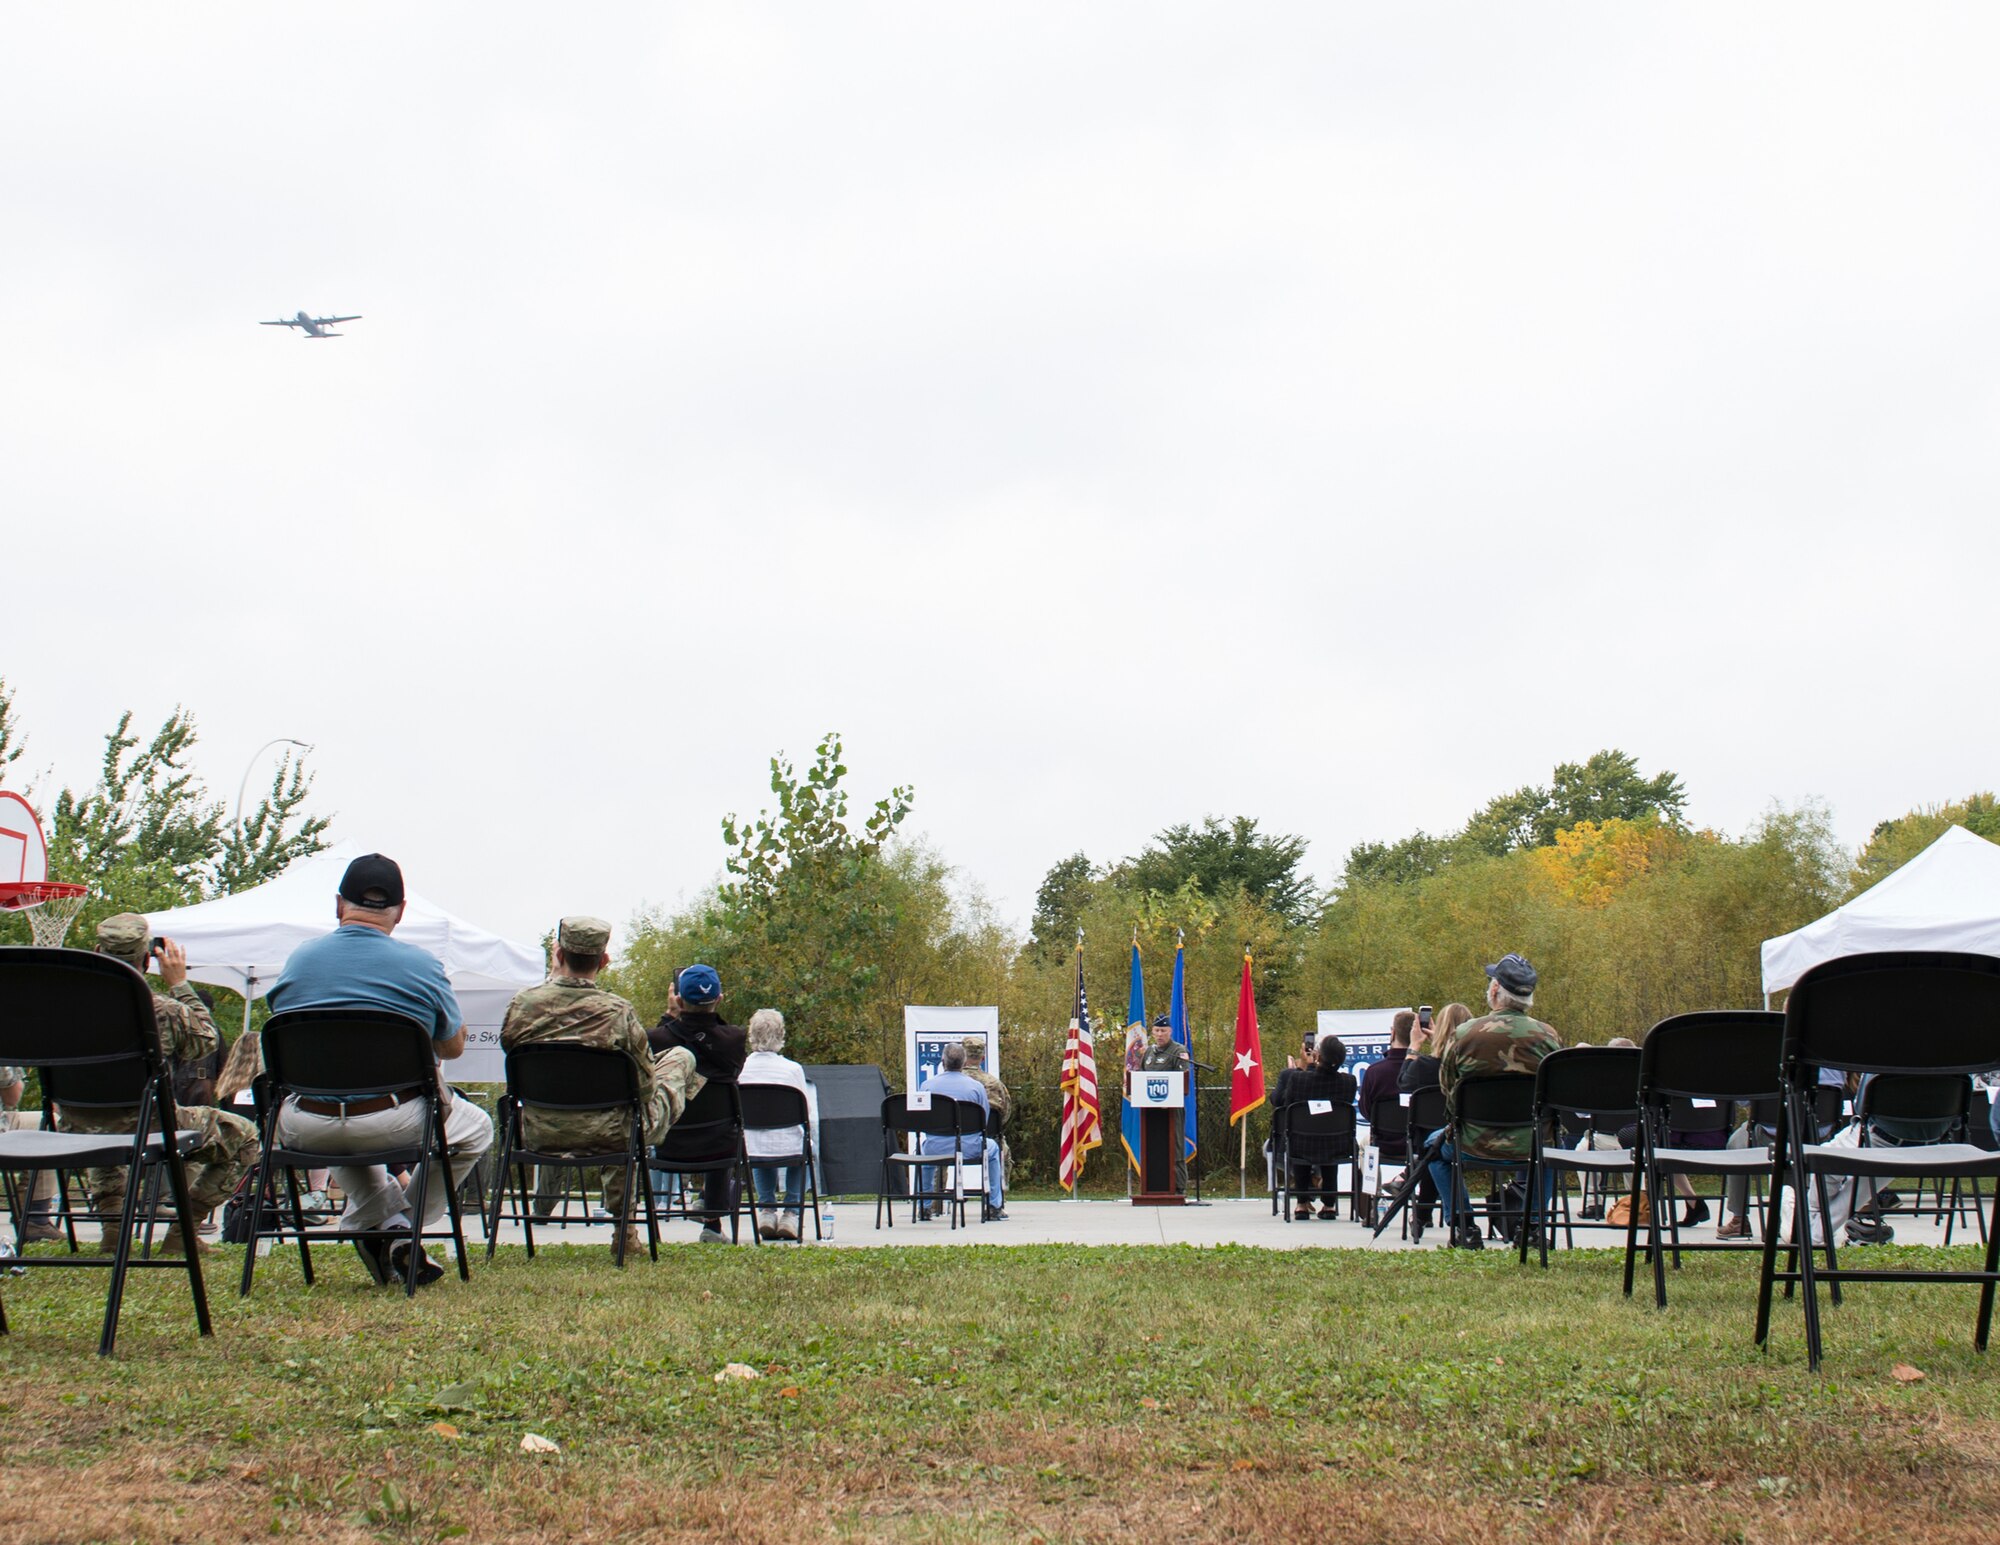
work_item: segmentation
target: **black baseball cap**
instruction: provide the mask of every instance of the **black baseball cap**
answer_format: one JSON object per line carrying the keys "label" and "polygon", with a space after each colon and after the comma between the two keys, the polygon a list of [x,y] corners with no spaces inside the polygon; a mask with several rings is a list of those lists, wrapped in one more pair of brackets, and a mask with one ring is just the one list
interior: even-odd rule
{"label": "black baseball cap", "polygon": [[405,897],[403,877],[399,864],[378,852],[359,856],[351,862],[344,873],[338,889],[339,896],[351,904],[373,910],[380,910],[403,904]]}

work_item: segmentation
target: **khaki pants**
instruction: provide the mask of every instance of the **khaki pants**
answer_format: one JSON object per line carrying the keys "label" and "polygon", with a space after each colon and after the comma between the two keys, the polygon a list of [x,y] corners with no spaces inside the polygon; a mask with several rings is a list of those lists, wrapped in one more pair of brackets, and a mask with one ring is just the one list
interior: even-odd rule
{"label": "khaki pants", "polygon": [[[277,1131],[282,1145],[328,1155],[418,1147],[430,1118],[430,1101],[419,1097],[390,1109],[351,1116],[334,1116],[303,1110],[290,1099],[279,1113]],[[427,1182],[421,1226],[428,1232],[447,1214],[447,1186],[456,1186],[493,1144],[493,1125],[485,1111],[464,1097],[454,1099],[446,1115],[445,1130],[451,1176],[433,1173]],[[413,1201],[413,1191],[396,1182],[383,1165],[334,1167],[333,1176],[348,1199],[339,1227],[344,1232],[373,1232],[407,1220]]]}

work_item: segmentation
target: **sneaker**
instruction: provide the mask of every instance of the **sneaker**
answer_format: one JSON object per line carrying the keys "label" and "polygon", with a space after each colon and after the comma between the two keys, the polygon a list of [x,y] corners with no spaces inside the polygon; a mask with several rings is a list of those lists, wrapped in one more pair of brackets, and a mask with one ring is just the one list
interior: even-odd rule
{"label": "sneaker", "polygon": [[1893,1211],[1901,1209],[1905,1204],[1904,1199],[1893,1189],[1882,1189],[1877,1192],[1874,1199],[1873,1208],[1877,1211]]}
{"label": "sneaker", "polygon": [[24,1245],[38,1243],[59,1241],[66,1237],[62,1229],[53,1223],[37,1219],[27,1222],[21,1231],[21,1241]]}
{"label": "sneaker", "polygon": [[1577,1215],[1578,1219],[1584,1221],[1601,1221],[1604,1217],[1604,1208],[1601,1202],[1592,1202],[1579,1208]]}
{"label": "sneaker", "polygon": [[1846,1242],[1851,1245],[1871,1245],[1892,1243],[1895,1233],[1891,1226],[1879,1220],[1856,1215],[1849,1221],[1846,1232]]}
{"label": "sneaker", "polygon": [[1749,1239],[1751,1231],[1747,1219],[1741,1216],[1733,1216],[1718,1225],[1715,1236],[1719,1239]]}
{"label": "sneaker", "polygon": [[699,1242],[706,1244],[716,1244],[727,1243],[727,1238],[720,1229],[712,1226],[703,1226],[699,1236]]}
{"label": "sneaker", "polygon": [[1007,1221],[1008,1217],[1005,1206],[990,1208],[985,1221],[994,1222]]}
{"label": "sneaker", "polygon": [[1476,1219],[1467,1218],[1460,1221],[1452,1230],[1449,1240],[1439,1248],[1450,1249],[1483,1250],[1485,1241],[1483,1231]]}
{"label": "sneaker", "polygon": [[[411,1245],[406,1241],[393,1243],[389,1252],[389,1266],[390,1280],[399,1286],[406,1281],[410,1258]],[[419,1252],[416,1274],[417,1286],[427,1286],[441,1279],[445,1273],[444,1268],[424,1252]]]}
{"label": "sneaker", "polygon": [[782,1213],[776,1215],[770,1237],[780,1242],[796,1242],[801,1238],[796,1224],[791,1216]]}

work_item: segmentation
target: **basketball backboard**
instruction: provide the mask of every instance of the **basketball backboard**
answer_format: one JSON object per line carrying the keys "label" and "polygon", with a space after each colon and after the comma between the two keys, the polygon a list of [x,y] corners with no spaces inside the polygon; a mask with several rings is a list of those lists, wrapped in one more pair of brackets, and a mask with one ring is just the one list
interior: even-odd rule
{"label": "basketball backboard", "polygon": [[20,795],[8,790],[0,790],[0,884],[38,882],[47,879],[47,851],[45,837],[37,814]]}

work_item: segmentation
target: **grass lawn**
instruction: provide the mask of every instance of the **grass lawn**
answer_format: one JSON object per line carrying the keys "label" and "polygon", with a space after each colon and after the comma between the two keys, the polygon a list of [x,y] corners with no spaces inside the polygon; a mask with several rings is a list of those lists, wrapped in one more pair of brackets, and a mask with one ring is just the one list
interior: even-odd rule
{"label": "grass lawn", "polygon": [[[368,1285],[354,1257],[329,1251],[318,1287],[303,1289],[288,1251],[240,1301],[225,1248],[212,1257],[218,1335],[199,1342],[179,1279],[148,1273],[131,1290],[116,1361],[93,1355],[103,1278],[60,1272],[4,1281],[11,1336],[1,1342],[0,1541],[300,1539],[322,1540],[923,1539],[1203,1539],[1991,1541],[2000,1533],[2000,1357],[1970,1350],[1976,1289],[1860,1287],[1828,1318],[1829,1360],[1818,1378],[1806,1372],[1798,1308],[1781,1306],[1772,1353],[1752,1351],[1753,1259],[1689,1258],[1666,1314],[1621,1298],[1610,1252],[1559,1256],[1546,1275],[1505,1255],[1050,1247],[816,1251],[679,1246],[618,1274],[601,1250],[555,1247],[530,1264],[516,1249],[406,1301]],[[714,1381],[731,1361],[760,1369],[756,1381]],[[521,1451],[529,1432],[561,1446],[552,1456]]]}

